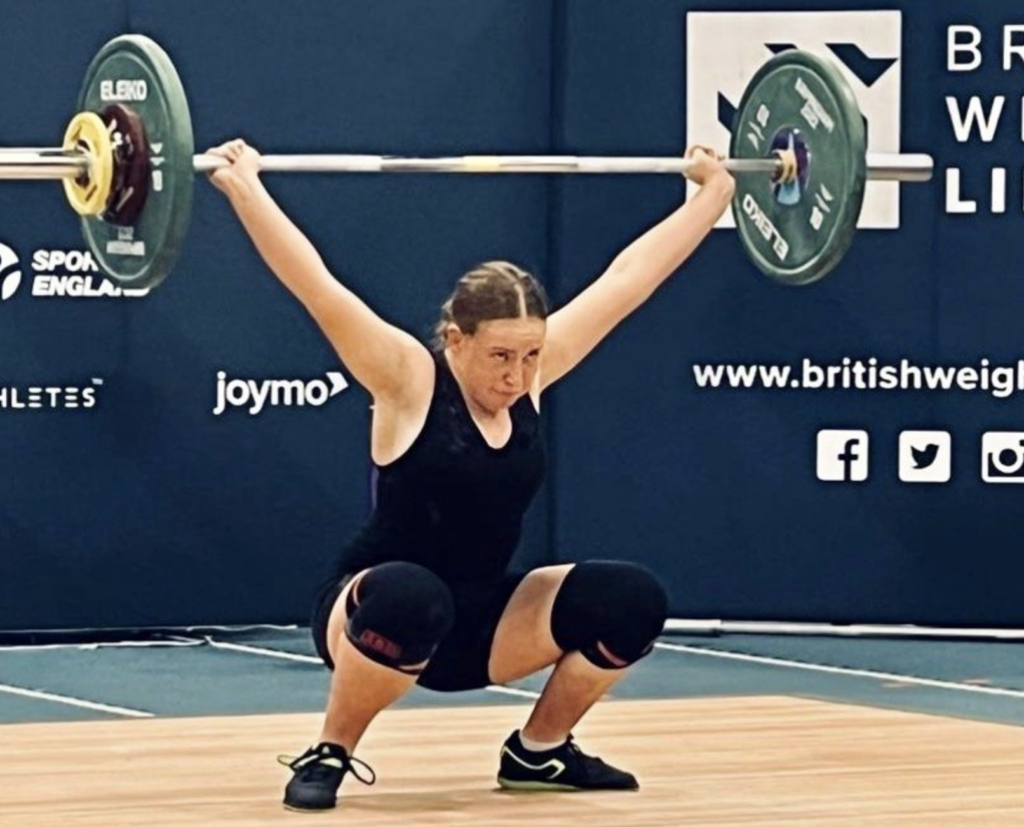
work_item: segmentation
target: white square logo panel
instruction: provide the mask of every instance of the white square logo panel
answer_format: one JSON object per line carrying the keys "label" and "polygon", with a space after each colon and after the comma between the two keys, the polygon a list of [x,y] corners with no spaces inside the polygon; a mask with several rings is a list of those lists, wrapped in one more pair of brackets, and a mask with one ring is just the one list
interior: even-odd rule
{"label": "white square logo panel", "polygon": [[899,480],[908,483],[948,483],[951,477],[951,433],[944,431],[903,431],[899,438]]}
{"label": "white square logo panel", "polygon": [[982,435],[982,456],[981,475],[984,482],[996,484],[1024,484],[1024,432],[987,432]]}
{"label": "white square logo panel", "polygon": [[862,482],[867,479],[869,468],[869,437],[867,432],[862,430],[826,430],[818,431],[816,467],[818,480],[830,482]]}
{"label": "white square logo panel", "polygon": [[[798,12],[763,12],[692,12],[687,14],[686,63],[686,96],[687,144],[709,144],[726,152],[730,142],[731,120],[744,91],[757,69],[777,53],[793,47],[815,53],[837,65],[852,88],[866,121],[869,153],[900,153],[901,19],[900,11]],[[859,228],[892,229],[899,227],[899,182],[873,182],[866,189],[863,208],[858,224]],[[726,212],[717,227],[735,227],[731,212]],[[697,187],[688,182],[687,197],[692,196]]]}

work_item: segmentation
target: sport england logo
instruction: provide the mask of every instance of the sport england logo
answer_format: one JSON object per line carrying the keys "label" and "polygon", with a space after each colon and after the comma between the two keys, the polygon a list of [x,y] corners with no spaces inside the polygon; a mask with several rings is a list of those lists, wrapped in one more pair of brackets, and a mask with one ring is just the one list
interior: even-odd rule
{"label": "sport england logo", "polygon": [[58,297],[81,298],[134,298],[148,295],[150,289],[135,289],[123,288],[102,274],[91,252],[79,250],[59,250],[37,249],[32,256],[32,269],[36,273],[32,286],[32,297],[54,298]]}
{"label": "sport england logo", "polygon": [[[724,150],[729,146],[733,116],[748,83],[758,69],[775,54],[795,47],[825,57],[838,66],[851,86],[867,123],[868,145],[872,153],[900,153],[901,13],[897,11],[865,11],[861,12],[691,12],[686,17],[687,38],[686,99],[687,143],[709,144]],[[899,182],[874,183],[865,190],[863,207],[858,224],[859,228],[890,229],[899,227]],[[730,211],[719,222],[718,227],[736,226]],[[688,183],[688,198],[697,190],[694,184]]]}
{"label": "sport england logo", "polygon": [[22,279],[22,270],[14,269],[19,263],[19,259],[14,250],[0,242],[0,300],[5,301],[11,298],[18,288]]}
{"label": "sport england logo", "polygon": [[913,483],[948,483],[951,478],[951,433],[944,431],[903,431],[899,438],[899,478],[902,482]]}
{"label": "sport england logo", "polygon": [[228,379],[225,371],[217,371],[216,403],[213,412],[215,416],[221,416],[229,407],[246,408],[250,416],[258,416],[266,406],[283,407],[306,406],[320,407],[349,386],[341,372],[327,372],[327,381],[316,379],[308,381],[296,379],[287,380],[283,379],[262,380],[246,379]]}
{"label": "sport england logo", "polygon": [[816,464],[817,476],[819,480],[831,482],[863,482],[868,478],[869,463],[868,459],[869,437],[865,430],[822,430],[817,433],[817,459]]}
{"label": "sport england logo", "polygon": [[[36,249],[31,256],[31,295],[35,298],[134,298],[148,295],[150,289],[134,289],[124,288],[103,274],[89,250]],[[23,270],[14,268],[19,264],[19,255],[11,248],[0,241],[0,301],[5,301],[13,296],[23,280]]]}

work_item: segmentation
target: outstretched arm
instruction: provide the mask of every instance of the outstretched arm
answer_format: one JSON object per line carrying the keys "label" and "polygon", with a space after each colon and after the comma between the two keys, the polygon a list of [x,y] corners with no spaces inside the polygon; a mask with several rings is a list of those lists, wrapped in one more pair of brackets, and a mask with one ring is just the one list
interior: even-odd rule
{"label": "outstretched arm", "polygon": [[411,385],[410,379],[417,371],[417,364],[430,358],[425,348],[410,335],[386,322],[333,276],[309,240],[278,206],[259,180],[259,154],[239,139],[210,151],[232,161],[232,166],[212,172],[210,179],[226,195],[261,256],[277,277],[307,309],[326,336],[353,377],[376,398],[398,399]]}
{"label": "outstretched arm", "polygon": [[734,181],[715,156],[697,147],[690,154],[697,163],[686,175],[702,186],[697,193],[681,207],[647,231],[619,253],[603,274],[569,303],[549,317],[540,371],[541,390],[552,384],[579,364],[615,326],[647,300],[653,293],[696,249],[728,206],[734,191]]}

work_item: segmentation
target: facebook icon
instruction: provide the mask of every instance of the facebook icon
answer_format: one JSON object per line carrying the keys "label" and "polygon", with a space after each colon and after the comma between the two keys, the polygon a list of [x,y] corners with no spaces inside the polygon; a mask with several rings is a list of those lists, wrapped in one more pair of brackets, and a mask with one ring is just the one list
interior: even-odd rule
{"label": "facebook icon", "polygon": [[867,479],[869,463],[868,459],[869,437],[866,431],[858,430],[820,430],[817,435],[817,478],[822,481],[835,482],[862,482]]}

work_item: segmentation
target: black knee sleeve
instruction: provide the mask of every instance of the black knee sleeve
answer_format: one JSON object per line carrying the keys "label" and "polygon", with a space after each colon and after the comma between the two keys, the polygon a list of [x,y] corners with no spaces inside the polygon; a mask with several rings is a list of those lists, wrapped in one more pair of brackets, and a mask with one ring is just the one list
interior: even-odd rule
{"label": "black knee sleeve", "polygon": [[349,591],[346,602],[347,623],[345,631],[348,639],[360,652],[375,662],[409,674],[419,674],[425,661],[429,660],[443,637],[449,632],[454,621],[454,602],[450,590],[435,574],[418,565],[404,562],[389,562],[374,567],[364,574]]}
{"label": "black knee sleeve", "polygon": [[620,668],[632,664],[651,651],[654,641],[662,631],[667,615],[667,594],[650,570],[632,563],[609,561],[588,561],[576,565],[564,579],[553,604],[551,626],[555,643],[564,651],[579,651],[592,663],[603,668]]}

